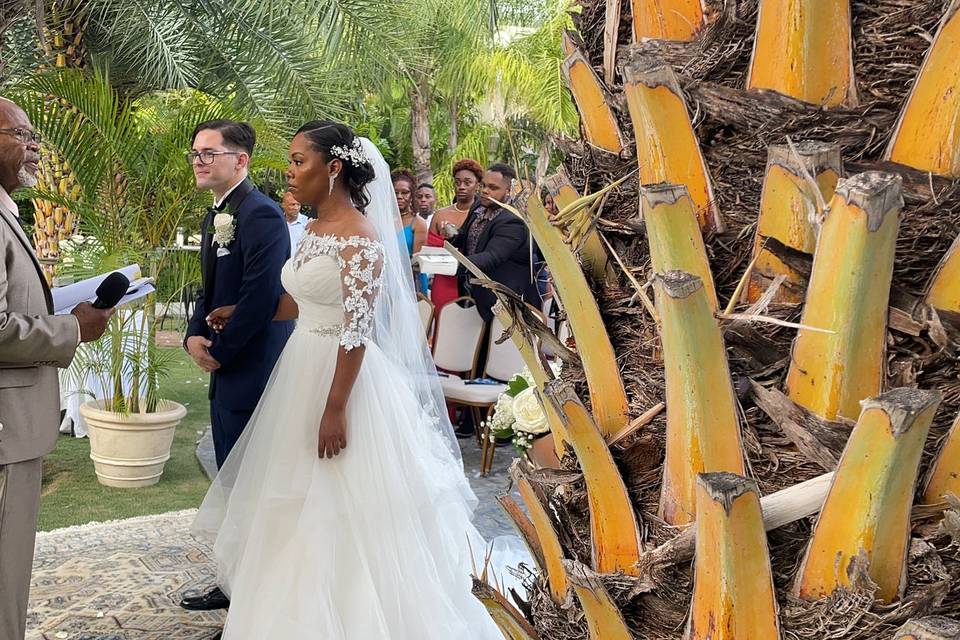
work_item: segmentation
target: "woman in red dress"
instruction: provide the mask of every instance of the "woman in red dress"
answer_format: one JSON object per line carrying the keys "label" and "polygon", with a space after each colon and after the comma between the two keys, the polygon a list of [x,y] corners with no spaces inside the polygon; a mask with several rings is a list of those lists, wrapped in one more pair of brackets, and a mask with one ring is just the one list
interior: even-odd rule
{"label": "woman in red dress", "polygon": [[[445,240],[442,230],[445,224],[451,224],[459,230],[474,205],[484,170],[479,163],[471,159],[464,159],[455,163],[452,170],[457,198],[452,205],[439,210],[433,216],[427,237],[427,246],[443,247]],[[433,284],[430,290],[431,299],[438,314],[443,306],[459,296],[457,276],[438,275],[434,275]]]}

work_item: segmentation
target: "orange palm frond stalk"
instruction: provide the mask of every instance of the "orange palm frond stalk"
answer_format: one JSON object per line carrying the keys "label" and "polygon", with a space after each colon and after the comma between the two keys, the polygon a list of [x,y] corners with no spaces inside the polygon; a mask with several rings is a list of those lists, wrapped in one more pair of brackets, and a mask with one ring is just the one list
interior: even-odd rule
{"label": "orange palm frond stalk", "polygon": [[635,133],[641,184],[669,183],[686,185],[695,207],[701,228],[706,232],[719,232],[723,230],[723,223],[714,199],[711,180],[694,131],[684,97],[672,68],[657,58],[646,58],[627,65],[624,70],[625,78],[624,89]]}
{"label": "orange palm frond stalk", "polygon": [[701,0],[632,0],[634,43],[647,39],[682,41],[693,41],[704,25],[705,19],[704,7]]}
{"label": "orange palm frond stalk", "polygon": [[753,640],[776,640],[780,638],[777,605],[765,530],[757,485],[754,481],[731,473],[705,473],[697,477],[697,536],[693,600],[685,640],[734,640],[745,638]]}
{"label": "orange palm frond stalk", "polygon": [[537,560],[546,575],[551,596],[556,603],[561,604],[565,602],[569,586],[563,563],[564,557],[563,548],[556,530],[545,505],[546,499],[542,492],[526,478],[515,462],[511,468],[510,474],[526,506],[539,543],[540,556]]}
{"label": "orange palm frond stalk", "polygon": [[[765,530],[770,531],[818,513],[822,507],[829,489],[834,473],[830,472],[765,496],[760,500]],[[697,527],[687,527],[678,535],[657,547],[644,553],[641,562],[641,567],[652,567],[689,561],[695,554]]]}
{"label": "orange palm frond stalk", "polygon": [[[786,275],[786,280],[772,300],[779,302],[802,303],[806,279],[763,246],[767,238],[775,239],[788,248],[812,255],[816,249],[817,231],[813,218],[819,218],[823,213],[818,203],[831,201],[842,170],[839,145],[814,142],[802,142],[794,145],[774,145],[769,148],[757,229],[753,250],[754,265],[746,292],[746,301],[752,303],[759,299],[777,276]],[[821,197],[817,197],[807,176],[814,180]]]}
{"label": "orange palm frond stalk", "polygon": [[958,236],[950,247],[938,266],[929,285],[925,299],[926,303],[939,310],[960,314],[960,236]]}
{"label": "orange palm frond stalk", "polygon": [[618,363],[595,298],[575,256],[563,239],[561,231],[550,222],[537,193],[528,198],[525,215],[511,206],[507,208],[525,220],[550,270],[554,286],[566,312],[571,331],[576,341],[577,351],[582,363],[589,390],[593,414],[605,438],[615,434],[628,423],[628,405]]}
{"label": "orange palm frond stalk", "polygon": [[537,566],[543,570],[544,564],[543,550],[535,526],[521,506],[510,494],[501,494],[496,497],[498,503],[509,518],[530,552]]}
{"label": "orange palm frond stalk", "polygon": [[930,472],[924,492],[922,502],[926,504],[934,504],[942,502],[947,494],[952,494],[960,498],[960,415],[958,415],[953,424],[944,442],[941,450]]}
{"label": "orange palm frond stalk", "polygon": [[906,565],[910,534],[910,519],[919,464],[928,430],[941,399],[938,392],[904,388],[897,388],[877,397],[864,400],[862,412],[843,453],[826,501],[817,521],[795,585],[796,595],[809,600],[827,597],[840,587],[850,587],[856,580],[858,572],[865,571],[877,586],[876,598],[888,603],[901,596],[906,585]]}
{"label": "orange palm frond stalk", "polygon": [[667,442],[659,510],[659,516],[672,525],[688,524],[696,518],[696,477],[698,473],[724,471],[744,475],[743,453],[734,395],[721,331],[702,282],[697,276],[678,270],[654,276],[666,384]]}
{"label": "orange palm frond stalk", "polygon": [[[609,257],[595,228],[592,228],[586,235],[579,250],[579,255],[585,269],[595,280],[604,281],[612,275],[612,270],[608,268]],[[580,197],[569,180],[565,172],[561,169],[558,173],[545,179],[544,185],[553,198],[558,210],[563,209],[576,202]]]}
{"label": "orange palm frond stalk", "polygon": [[563,72],[579,112],[586,140],[592,145],[613,154],[619,155],[625,146],[625,141],[614,113],[611,107],[608,92],[582,52],[571,46],[574,52],[569,54],[562,65]]}
{"label": "orange palm frond stalk", "polygon": [[619,609],[596,574],[580,563],[573,561],[565,561],[570,581],[583,609],[588,626],[590,640],[632,640],[633,637]]}
{"label": "orange palm frond stalk", "polygon": [[839,182],[818,240],[801,323],[807,328],[800,329],[794,342],[786,386],[790,399],[824,419],[833,420],[840,416],[852,419],[859,415],[859,401],[880,394],[884,372],[888,304],[900,210],[903,204],[901,178],[893,173],[865,172]]}
{"label": "orange palm frond stalk", "polygon": [[535,628],[526,619],[521,612],[500,593],[488,584],[474,577],[473,582],[473,594],[485,607],[503,634],[506,640],[540,640]]}
{"label": "orange palm frond stalk", "polygon": [[953,0],[943,18],[932,45],[928,51],[916,81],[898,121],[886,155],[887,159],[924,171],[951,177],[960,177],[960,135],[957,128],[960,111],[960,10],[960,0]]}
{"label": "orange palm frond stalk", "polygon": [[664,273],[677,270],[696,275],[702,282],[713,310],[718,308],[713,279],[694,205],[685,186],[665,183],[641,186],[641,213],[649,246],[653,273]]}
{"label": "orange palm frond stalk", "polygon": [[858,103],[853,66],[850,0],[762,0],[759,4],[759,15],[747,84],[747,89],[769,89],[806,102],[829,107],[854,106]]}
{"label": "orange palm frond stalk", "polygon": [[939,616],[932,616],[910,620],[897,630],[893,640],[960,640],[960,623],[951,619]]}
{"label": "orange palm frond stalk", "polygon": [[545,395],[563,417],[567,433],[585,479],[590,519],[593,568],[600,573],[621,572],[632,575],[637,575],[636,564],[642,551],[637,522],[628,491],[603,437],[591,415],[580,401],[569,383],[557,380],[548,384]]}

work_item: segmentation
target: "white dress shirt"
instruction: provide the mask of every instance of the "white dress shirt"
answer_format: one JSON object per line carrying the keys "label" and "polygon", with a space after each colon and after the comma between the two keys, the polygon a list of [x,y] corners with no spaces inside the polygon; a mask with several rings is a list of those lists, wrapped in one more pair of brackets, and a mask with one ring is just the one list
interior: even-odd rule
{"label": "white dress shirt", "polygon": [[296,251],[299,242],[306,230],[306,225],[309,221],[309,218],[305,215],[301,213],[293,222],[287,222],[291,245],[290,256],[292,258]]}
{"label": "white dress shirt", "polygon": [[228,190],[218,199],[215,197],[214,203],[214,207],[219,209],[223,203],[230,195],[247,177],[245,174],[241,179]]}

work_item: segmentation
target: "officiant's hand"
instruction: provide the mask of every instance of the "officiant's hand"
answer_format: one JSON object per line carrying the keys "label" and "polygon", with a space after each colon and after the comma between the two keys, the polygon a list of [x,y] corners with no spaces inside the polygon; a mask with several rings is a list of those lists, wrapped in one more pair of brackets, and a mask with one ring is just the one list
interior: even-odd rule
{"label": "officiant's hand", "polygon": [[320,425],[318,441],[318,454],[320,459],[336,457],[347,446],[346,437],[346,418],[344,410],[329,409],[324,412]]}
{"label": "officiant's hand", "polygon": [[116,308],[102,309],[98,309],[94,307],[88,302],[82,302],[70,312],[77,318],[80,330],[80,342],[84,343],[94,341],[100,338],[106,330],[109,321]]}
{"label": "officiant's hand", "polygon": [[196,364],[207,373],[211,373],[220,367],[220,363],[211,356],[208,349],[213,343],[202,336],[191,336],[186,342],[187,351],[191,356]]}
{"label": "officiant's hand", "polygon": [[236,305],[229,305],[214,309],[206,318],[207,323],[210,328],[217,333],[221,332],[229,321],[235,311]]}

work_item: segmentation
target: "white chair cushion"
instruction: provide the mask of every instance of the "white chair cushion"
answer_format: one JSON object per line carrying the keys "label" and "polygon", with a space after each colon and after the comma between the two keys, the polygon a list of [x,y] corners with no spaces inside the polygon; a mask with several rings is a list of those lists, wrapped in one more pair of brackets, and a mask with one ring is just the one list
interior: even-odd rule
{"label": "white chair cushion", "polygon": [[456,376],[440,376],[441,386],[446,400],[454,402],[467,402],[473,404],[495,404],[500,394],[507,390],[507,386],[500,384],[465,384],[463,379]]}

